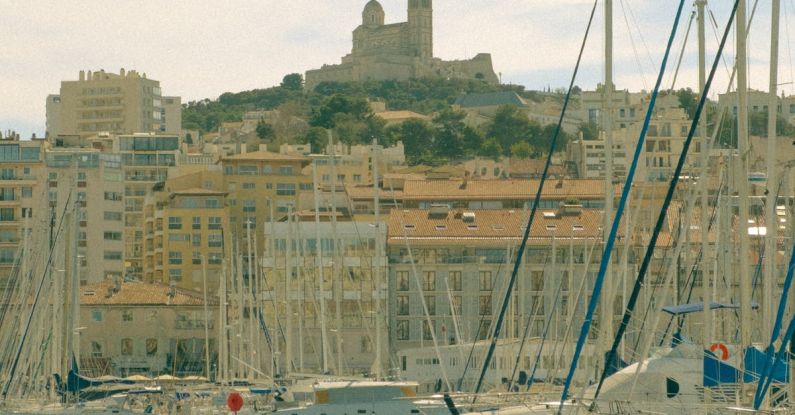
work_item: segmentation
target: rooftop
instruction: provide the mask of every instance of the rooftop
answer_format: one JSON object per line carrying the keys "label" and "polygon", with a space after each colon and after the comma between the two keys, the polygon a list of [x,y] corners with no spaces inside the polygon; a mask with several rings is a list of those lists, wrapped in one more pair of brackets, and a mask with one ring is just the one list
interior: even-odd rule
{"label": "rooftop", "polygon": [[306,163],[309,163],[309,159],[305,157],[277,153],[265,151],[257,151],[255,152],[240,154],[224,157],[223,156],[222,161],[238,161],[236,160],[245,161],[298,161]]}
{"label": "rooftop", "polygon": [[[134,281],[122,282],[117,286],[111,279],[101,282],[83,286],[80,290],[80,301],[82,305],[110,306],[114,305],[135,306],[203,306],[203,296],[200,292],[179,288],[157,283],[147,283]],[[209,305],[217,305],[217,301],[213,299],[208,299]],[[169,296],[173,289],[174,296]]]}
{"label": "rooftop", "polygon": [[[404,244],[406,239],[423,244],[459,245],[482,244],[503,246],[521,243],[529,212],[522,210],[468,210],[454,209],[436,212],[432,209],[393,209],[389,216],[388,223],[388,243]],[[536,216],[530,234],[530,243],[539,243],[548,244],[553,237],[563,239],[588,239],[601,238],[601,226],[602,216],[600,210],[576,208],[576,212],[569,214],[561,214],[553,210],[539,210]]]}
{"label": "rooftop", "polygon": [[[452,180],[407,180],[404,185],[404,200],[431,200],[435,201],[458,200],[491,200],[524,199],[531,200],[535,197],[540,181],[535,179],[521,180],[466,180],[454,179]],[[549,180],[545,183],[542,196],[546,198],[563,199],[569,197],[584,199],[599,199],[604,198],[604,179],[566,179],[564,180]],[[620,186],[615,186],[616,194],[620,195]]]}

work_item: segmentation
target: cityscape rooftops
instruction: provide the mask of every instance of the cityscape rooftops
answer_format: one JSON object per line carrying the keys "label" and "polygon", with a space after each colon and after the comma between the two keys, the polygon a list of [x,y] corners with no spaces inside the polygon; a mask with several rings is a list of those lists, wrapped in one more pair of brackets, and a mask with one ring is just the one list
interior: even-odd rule
{"label": "cityscape rooftops", "polygon": [[[136,306],[203,306],[203,296],[200,292],[179,288],[157,283],[148,283],[133,281],[126,281],[117,283],[111,280],[106,280],[101,282],[86,285],[80,288],[80,301],[82,305],[109,306],[113,305]],[[208,304],[217,306],[217,300],[208,299]]]}
{"label": "cityscape rooftops", "polygon": [[[404,200],[431,200],[435,201],[458,200],[492,200],[523,199],[532,200],[541,181],[532,179],[530,180],[406,180],[404,187]],[[600,179],[568,179],[564,180],[548,180],[541,195],[546,198],[563,199],[567,198],[590,199],[604,199],[604,181]],[[616,194],[620,195],[620,186],[615,186]]]}

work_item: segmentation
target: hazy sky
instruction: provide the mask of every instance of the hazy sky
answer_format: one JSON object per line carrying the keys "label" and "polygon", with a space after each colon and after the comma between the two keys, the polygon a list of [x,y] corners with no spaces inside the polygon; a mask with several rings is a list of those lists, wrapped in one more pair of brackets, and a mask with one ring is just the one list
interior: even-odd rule
{"label": "hazy sky", "polygon": [[[58,93],[61,80],[75,80],[80,69],[117,72],[121,68],[137,70],[160,82],[164,94],[183,96],[183,102],[216,97],[226,91],[240,91],[277,85],[285,74],[319,67],[324,63],[337,63],[351,48],[351,31],[359,24],[365,0],[171,0],[102,1],[77,0],[4,0],[0,20],[0,130],[15,129],[25,137],[44,132],[46,94]],[[568,84],[593,0],[435,0],[435,55],[445,59],[469,58],[480,52],[490,52],[503,81],[535,89],[564,87]],[[635,90],[652,87],[678,2],[674,0],[614,0],[615,74],[617,87]],[[751,53],[751,87],[766,90],[768,81],[770,1],[761,1],[750,37]],[[601,0],[578,85],[591,90],[603,76],[603,8]],[[792,42],[795,37],[795,26],[791,27],[795,0],[782,0],[781,64],[779,81],[787,94],[793,93]],[[676,86],[696,86],[695,22]],[[390,23],[406,20],[406,0],[381,0]],[[729,0],[709,1],[721,31],[728,17]],[[688,0],[675,46],[678,56],[692,9],[692,0]],[[707,29],[708,50],[713,54],[717,46],[716,34],[710,23]],[[722,67],[713,90],[726,90],[727,70]],[[726,63],[733,62],[733,43],[727,50]],[[671,86],[671,69],[665,85]]]}

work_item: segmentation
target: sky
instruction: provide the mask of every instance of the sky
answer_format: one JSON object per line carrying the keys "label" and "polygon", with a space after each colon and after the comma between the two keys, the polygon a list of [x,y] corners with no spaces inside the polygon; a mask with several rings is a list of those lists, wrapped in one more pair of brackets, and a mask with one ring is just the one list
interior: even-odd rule
{"label": "sky", "polygon": [[[0,131],[15,130],[24,137],[44,135],[46,95],[58,93],[61,80],[76,80],[80,70],[119,72],[120,68],[137,70],[160,82],[163,94],[181,96],[184,102],[216,97],[225,92],[235,92],[278,85],[284,75],[339,62],[351,49],[352,30],[359,24],[365,0],[170,0],[103,1],[95,0],[0,0]],[[435,0],[434,5],[434,55],[444,59],[465,59],[484,51],[492,54],[495,69],[504,83],[522,84],[528,89],[564,88],[568,85],[594,0]],[[617,88],[637,91],[653,87],[678,6],[677,0],[614,0],[614,77]],[[767,91],[770,35],[770,1],[760,1],[749,35],[750,87]],[[604,78],[604,12],[600,1],[576,85],[591,90]],[[779,83],[781,91],[793,95],[792,43],[795,38],[795,0],[782,0]],[[694,21],[674,87],[697,87],[697,47]],[[693,7],[692,0],[686,1],[670,64],[663,86],[670,87]],[[734,59],[734,41],[728,47],[711,92],[724,92],[728,86],[727,69]],[[388,23],[406,21],[406,0],[381,0]],[[730,12],[730,0],[709,0],[709,6],[722,33]],[[707,25],[707,61],[714,59],[718,35],[712,24]]]}

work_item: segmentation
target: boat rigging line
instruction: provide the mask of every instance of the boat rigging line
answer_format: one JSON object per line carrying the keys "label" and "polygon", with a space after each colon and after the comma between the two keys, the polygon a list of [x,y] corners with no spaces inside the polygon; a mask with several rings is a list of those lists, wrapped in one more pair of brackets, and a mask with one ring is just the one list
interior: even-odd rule
{"label": "boat rigging line", "polygon": [[[572,380],[578,364],[580,356],[590,329],[594,313],[599,301],[607,270],[623,212],[625,208],[639,160],[644,146],[645,137],[648,130],[659,91],[680,20],[685,0],[680,0],[679,4],[655,86],[652,93],[644,123],[641,131],[631,165],[628,171],[626,180],[611,228],[609,236],[604,246],[604,251],[595,283],[593,292],[581,330],[572,361],[561,396],[560,403],[561,411],[568,395]],[[611,360],[607,360],[604,368],[607,368]]]}
{"label": "boat rigging line", "polygon": [[[694,137],[699,121],[707,100],[707,96],[714,78],[717,68],[738,9],[739,0],[735,0],[726,28],[710,72],[700,98],[687,138],[684,143],[677,165],[672,177],[648,246],[622,320],[607,358],[609,363],[615,358],[617,349],[620,342],[631,318],[651,260],[655,246],[667,214],[667,210],[671,203],[673,195],[680,178],[689,149]],[[605,365],[593,398],[596,401],[607,376],[607,365]],[[641,149],[643,134],[637,148]],[[653,103],[650,107],[647,117],[651,114]],[[664,61],[661,76],[664,71]]]}
{"label": "boat rigging line", "polygon": [[562,126],[582,59],[596,10],[598,0],[594,0],[594,4],[592,8],[575,67],[554,134],[550,142],[548,153],[535,197],[528,220],[512,271],[494,330],[491,342],[474,392],[473,405],[481,388],[495,351],[496,345],[501,333],[506,311],[511,300],[513,288],[515,284],[535,216],[539,206],[543,188],[547,178],[553,155]]}

